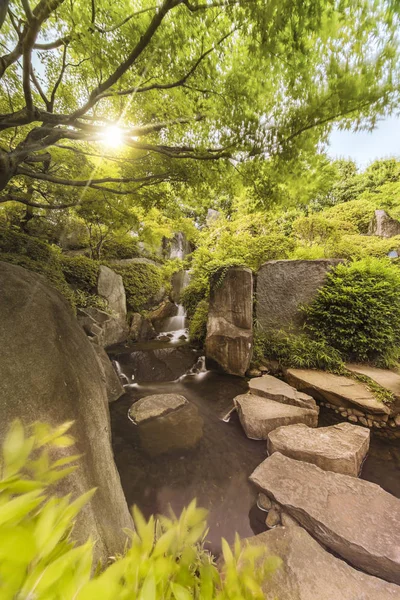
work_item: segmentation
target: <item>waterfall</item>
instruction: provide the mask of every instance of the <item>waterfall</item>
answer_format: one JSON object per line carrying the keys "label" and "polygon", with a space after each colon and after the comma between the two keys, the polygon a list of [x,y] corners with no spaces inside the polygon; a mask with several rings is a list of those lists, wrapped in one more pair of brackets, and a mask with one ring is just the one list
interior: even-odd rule
{"label": "waterfall", "polygon": [[163,332],[157,337],[162,337],[166,335],[170,338],[171,341],[178,341],[185,336],[185,339],[188,339],[188,330],[186,326],[186,312],[182,304],[180,304],[180,296],[182,291],[188,285],[190,278],[189,272],[184,270],[174,273],[172,280],[172,286],[173,290],[171,296],[177,307],[177,314],[174,316],[166,319],[163,325]]}
{"label": "waterfall", "polygon": [[[113,361],[112,359],[112,363],[123,385],[128,385],[131,383],[128,377],[124,374],[118,361],[114,359]],[[133,380],[134,376],[132,376]]]}

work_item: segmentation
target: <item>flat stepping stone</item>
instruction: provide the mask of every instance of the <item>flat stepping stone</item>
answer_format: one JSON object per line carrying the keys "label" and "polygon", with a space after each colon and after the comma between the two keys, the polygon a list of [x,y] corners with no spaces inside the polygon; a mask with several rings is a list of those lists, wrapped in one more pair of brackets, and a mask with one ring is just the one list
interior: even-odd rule
{"label": "flat stepping stone", "polygon": [[356,570],[346,563],[325,550],[301,527],[279,527],[244,540],[248,545],[266,547],[269,554],[280,557],[283,561],[281,567],[269,575],[262,587],[266,599],[271,600],[275,598],[282,600],[398,600],[400,596],[400,587],[394,584]]}
{"label": "flat stepping stone", "polygon": [[381,386],[393,394],[394,398],[394,403],[389,407],[392,413],[400,413],[400,374],[386,369],[381,369],[360,364],[346,364],[346,368],[350,371],[354,373],[367,376]]}
{"label": "flat stepping stone", "polygon": [[[377,485],[357,478],[323,470],[312,464],[295,460],[275,452],[255,469],[250,479],[262,491],[279,504],[315,538],[326,547],[346,560],[357,568],[391,582],[400,584],[400,501]],[[305,553],[305,559],[308,564],[308,558]]]}
{"label": "flat stepping stone", "polygon": [[280,403],[296,406],[303,408],[310,408],[318,411],[319,409],[314,399],[310,396],[302,392],[297,391],[296,389],[287,383],[277,378],[270,375],[264,375],[261,377],[254,378],[249,381],[249,387],[250,393],[260,396],[265,397]]}
{"label": "flat stepping stone", "polygon": [[268,436],[267,446],[269,455],[278,452],[294,459],[314,464],[322,469],[356,477],[359,473],[364,459],[369,449],[370,433],[369,429],[345,422],[332,426],[312,429],[303,424],[299,424],[281,427],[271,432]]}
{"label": "flat stepping stone", "polygon": [[129,418],[136,424],[140,424],[148,420],[160,417],[170,412],[178,409],[189,403],[184,396],[175,394],[157,394],[142,398],[132,405],[129,411]]}
{"label": "flat stepping stone", "polygon": [[267,439],[269,433],[275,429],[284,425],[290,425],[298,423],[303,423],[311,427],[317,427],[318,421],[318,413],[314,410],[302,408],[276,402],[263,397],[252,394],[244,394],[236,397],[234,401],[241,424],[247,436],[251,439],[263,440]]}
{"label": "flat stepping stone", "polygon": [[288,369],[286,372],[286,378],[289,384],[294,386],[298,390],[309,394],[318,399],[340,406],[358,407],[368,413],[379,414],[389,414],[390,410],[386,405],[379,401],[369,389],[364,385],[348,377],[331,374],[324,371],[297,369]]}
{"label": "flat stepping stone", "polygon": [[139,440],[142,448],[148,455],[152,457],[178,450],[187,450],[195,447],[200,441],[203,435],[203,420],[199,415],[197,407],[181,395],[173,394],[158,394],[143,398],[133,404],[129,410],[128,416],[138,427]]}

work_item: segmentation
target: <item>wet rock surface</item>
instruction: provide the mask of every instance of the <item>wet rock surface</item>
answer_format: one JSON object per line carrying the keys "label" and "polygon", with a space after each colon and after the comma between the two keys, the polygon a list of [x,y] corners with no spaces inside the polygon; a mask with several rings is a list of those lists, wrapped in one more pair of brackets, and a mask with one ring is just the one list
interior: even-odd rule
{"label": "wet rock surface", "polygon": [[198,409],[183,396],[176,394],[155,394],[141,399],[132,406],[129,411],[129,418],[138,426],[141,448],[152,457],[171,452],[187,450],[195,447],[201,439],[203,434],[203,419],[199,416]]}
{"label": "wet rock surface", "polygon": [[280,403],[311,409],[318,410],[316,402],[312,397],[302,392],[297,391],[296,389],[285,382],[271,375],[265,375],[249,380],[249,387],[250,393],[260,396],[265,397]]}
{"label": "wet rock surface", "polygon": [[264,547],[268,549],[268,554],[277,556],[282,559],[282,564],[273,574],[266,579],[263,589],[266,600],[319,600],[398,600],[400,596],[400,587],[354,569],[344,561],[330,554],[301,527],[292,526],[288,527],[278,527],[243,541],[251,545]]}
{"label": "wet rock surface", "polygon": [[235,403],[240,421],[247,436],[251,439],[265,440],[270,432],[279,427],[299,423],[303,423],[311,427],[316,427],[318,422],[318,413],[314,410],[306,409],[276,402],[263,397],[252,394],[245,394],[235,397]]}
{"label": "wet rock surface", "polygon": [[229,374],[244,376],[249,366],[252,353],[253,334],[252,327],[253,301],[253,279],[251,270],[246,268],[233,267],[227,270],[221,269],[212,277],[211,282],[210,304],[207,325],[207,333],[205,345],[207,364],[212,368],[217,368]]}
{"label": "wet rock surface", "polygon": [[124,393],[124,389],[120,379],[113,366],[107,354],[103,348],[96,343],[92,343],[92,347],[95,352],[102,374],[102,379],[107,391],[108,402],[110,403],[119,399]]}
{"label": "wet rock surface", "polygon": [[163,416],[188,404],[188,402],[185,397],[177,394],[154,394],[156,395],[146,396],[133,404],[129,411],[129,416],[134,423],[139,425],[149,420]]}
{"label": "wet rock surface", "polygon": [[269,455],[278,452],[294,459],[314,464],[322,469],[357,477],[369,448],[370,433],[368,429],[348,423],[342,423],[336,425],[312,429],[302,424],[281,427],[269,433],[267,446]]}
{"label": "wet rock surface", "polygon": [[268,458],[253,472],[250,479],[262,491],[280,505],[321,543],[357,568],[396,584],[400,584],[400,501],[376,485],[350,476],[325,471],[314,465],[289,458],[279,453],[275,453]]}

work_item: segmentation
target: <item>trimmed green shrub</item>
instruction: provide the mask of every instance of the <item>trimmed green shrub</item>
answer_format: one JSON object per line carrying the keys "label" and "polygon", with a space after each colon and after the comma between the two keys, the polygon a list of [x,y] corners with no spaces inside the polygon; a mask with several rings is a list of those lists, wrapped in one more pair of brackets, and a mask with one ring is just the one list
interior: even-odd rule
{"label": "trimmed green shrub", "polygon": [[127,265],[113,264],[107,264],[111,269],[122,276],[126,294],[127,306],[128,311],[135,312],[139,312],[151,306],[152,300],[160,291],[162,287],[162,273],[161,269],[149,263],[135,263]]}
{"label": "trimmed green shrub", "polygon": [[126,531],[129,540],[125,554],[116,558],[102,571],[100,567],[92,574],[94,541],[90,539],[83,545],[76,545],[71,538],[75,518],[96,491],[92,490],[72,501],[70,495],[61,498],[54,495],[50,485],[77,469],[78,455],[67,455],[57,460],[51,460],[52,450],[72,446],[73,440],[67,433],[71,422],[54,429],[39,422],[30,428],[27,435],[20,421],[15,421],[5,438],[0,466],[0,597],[4,600],[12,600],[18,598],[44,600],[116,600],[120,599],[145,600],[263,600],[264,596],[261,585],[270,574],[282,565],[279,557],[269,556],[266,548],[243,545],[237,535],[233,549],[222,539],[223,559],[218,569],[211,554],[204,549],[204,541],[207,534],[206,511],[197,507],[194,500],[182,513],[180,518],[151,517],[147,523],[137,507],[133,509],[135,531]]}
{"label": "trimmed green shrub", "polygon": [[60,259],[62,271],[63,271],[66,281],[73,287],[86,292],[91,293],[96,289],[99,271],[99,262],[85,256],[77,256],[73,257],[69,256],[62,256]]}
{"label": "trimmed green shrub", "polygon": [[201,300],[198,304],[196,308],[190,321],[189,330],[189,338],[192,343],[199,345],[203,345],[205,341],[207,329],[207,323],[209,307],[209,303],[205,300]]}
{"label": "trimmed green shrub", "polygon": [[34,261],[58,267],[58,253],[50,246],[44,242],[28,235],[18,232],[11,228],[6,228],[0,227],[0,251],[1,253],[25,256]]}
{"label": "trimmed green shrub", "polygon": [[201,277],[191,280],[187,287],[182,291],[180,300],[185,309],[187,313],[188,318],[191,319],[195,313],[196,309],[200,302],[208,298],[209,292],[209,282],[208,277]]}
{"label": "trimmed green shrub", "polygon": [[56,262],[53,264],[31,259],[31,258],[23,254],[0,253],[0,261],[2,261],[17,265],[26,269],[43,275],[66,299],[70,304],[74,312],[76,309],[74,293],[68,285],[59,266]]}
{"label": "trimmed green shrub", "polygon": [[73,291],[73,297],[77,308],[96,308],[103,311],[107,312],[111,312],[108,303],[106,299],[96,294],[91,294],[84,291],[84,290],[77,289]]}
{"label": "trimmed green shrub", "polygon": [[103,245],[102,250],[102,255],[103,259],[109,259],[113,260],[134,258],[140,256],[140,253],[138,245],[138,241],[136,238],[128,237],[124,239],[114,239],[106,240]]}
{"label": "trimmed green shrub", "polygon": [[304,333],[300,334],[289,334],[283,331],[271,331],[268,332],[256,333],[254,343],[255,353],[254,358],[259,361],[264,357],[268,359],[272,359],[276,360],[283,366],[295,368],[321,369],[339,373],[343,371],[344,365],[340,352],[326,343],[323,339],[315,340]]}
{"label": "trimmed green shrub", "polygon": [[308,329],[315,335],[321,337],[351,360],[372,361],[389,361],[391,356],[397,356],[400,343],[400,272],[397,266],[390,263],[388,259],[369,258],[347,264],[341,264],[328,273],[325,285],[320,289],[313,303],[305,308]]}

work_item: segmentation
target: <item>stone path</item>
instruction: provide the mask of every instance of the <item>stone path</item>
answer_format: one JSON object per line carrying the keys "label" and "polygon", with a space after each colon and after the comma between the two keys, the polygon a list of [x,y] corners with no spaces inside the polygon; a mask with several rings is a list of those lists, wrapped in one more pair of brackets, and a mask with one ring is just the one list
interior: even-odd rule
{"label": "stone path", "polygon": [[312,463],[325,470],[358,477],[361,467],[369,449],[370,433],[369,429],[347,423],[341,423],[333,426],[311,429],[303,424],[292,425],[276,429],[269,434],[267,446],[269,455],[278,452],[296,460]]}
{"label": "stone path", "polygon": [[309,394],[313,394],[317,399],[324,399],[335,405],[342,406],[351,405],[373,414],[382,415],[388,415],[391,411],[386,405],[376,399],[373,393],[364,385],[350,378],[329,373],[324,371],[300,369],[288,369],[286,372],[286,378],[288,382],[298,390]]}
{"label": "stone path", "polygon": [[291,527],[279,527],[246,540],[249,545],[266,547],[269,553],[281,557],[283,562],[281,568],[277,569],[265,582],[262,589],[267,600],[327,600],[400,600],[400,587],[354,569],[345,562],[327,552],[301,527]]}
{"label": "stone path", "polygon": [[269,433],[278,427],[285,425],[289,425],[299,423],[303,423],[311,427],[316,427],[318,423],[318,412],[315,410],[307,409],[280,403],[266,398],[252,394],[245,394],[236,397],[234,401],[240,421],[247,436],[251,439],[262,440],[266,440]]}
{"label": "stone path", "polygon": [[396,584],[400,584],[400,501],[375,484],[353,477],[323,470],[314,465],[289,458],[279,453],[275,453],[256,468],[250,479],[261,490],[282,507],[306,529],[324,546],[337,554],[357,568]]}
{"label": "stone path", "polygon": [[279,379],[270,375],[264,375],[264,376],[251,379],[249,382],[249,387],[250,393],[260,396],[265,397],[280,403],[316,410],[318,411],[316,401],[310,396],[298,391],[290,385]]}
{"label": "stone path", "polygon": [[[234,402],[242,425],[247,436],[254,439],[267,440],[268,457],[249,477],[262,493],[258,502],[268,513],[266,524],[274,529],[248,540],[252,544],[265,544],[271,552],[283,557],[283,566],[264,587],[267,600],[278,597],[282,600],[377,600],[400,599],[400,501],[377,485],[357,478],[369,447],[370,429],[345,422],[331,427],[317,428],[319,408],[312,397],[346,411],[346,415],[363,418],[366,413],[376,422],[387,422],[390,409],[376,398],[366,386],[349,378],[316,371],[288,369],[286,383],[268,375],[250,380],[249,393],[236,397]],[[397,378],[390,376],[394,388]],[[383,374],[377,373],[375,381]]]}

